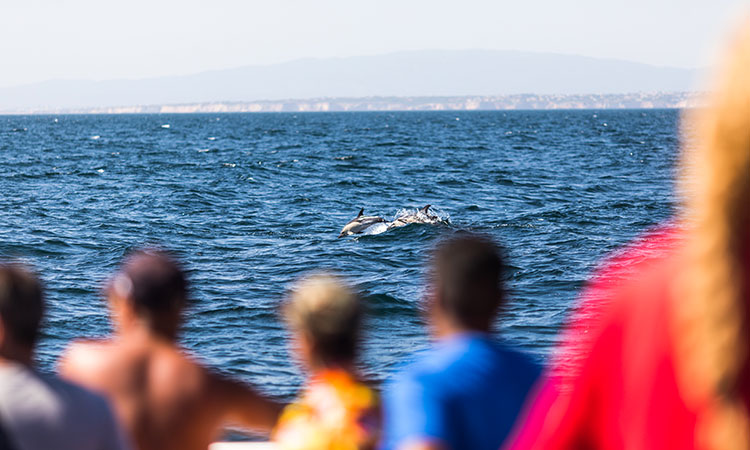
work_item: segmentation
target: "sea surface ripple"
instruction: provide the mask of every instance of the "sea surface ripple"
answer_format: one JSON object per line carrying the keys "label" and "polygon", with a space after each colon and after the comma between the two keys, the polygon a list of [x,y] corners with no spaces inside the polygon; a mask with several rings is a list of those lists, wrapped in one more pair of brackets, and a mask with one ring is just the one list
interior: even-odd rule
{"label": "sea surface ripple", "polygon": [[[110,332],[101,287],[128,249],[157,243],[175,251],[188,267],[193,296],[181,342],[209,364],[250,381],[270,393],[289,398],[301,383],[301,372],[288,355],[287,337],[277,309],[293,279],[313,268],[330,268],[347,276],[367,294],[370,316],[366,325],[364,371],[376,380],[386,379],[398,363],[427,344],[420,311],[426,251],[441,234],[464,229],[491,234],[507,248],[512,300],[498,325],[506,339],[544,360],[554,345],[558,329],[573,306],[577,293],[599,258],[674,213],[673,179],[679,143],[679,110],[626,111],[478,112],[411,112],[275,114],[0,116],[0,256],[24,259],[40,271],[48,289],[49,309],[39,357],[42,368],[52,370],[64,346],[73,338],[103,336]],[[372,236],[337,239],[341,227],[361,209],[392,219],[399,210],[432,204],[449,226],[411,225]]]}

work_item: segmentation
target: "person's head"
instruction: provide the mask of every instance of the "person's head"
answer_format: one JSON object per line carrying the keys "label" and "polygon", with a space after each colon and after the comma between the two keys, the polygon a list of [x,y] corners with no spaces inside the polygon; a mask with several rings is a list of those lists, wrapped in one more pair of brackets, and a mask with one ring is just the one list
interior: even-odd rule
{"label": "person's head", "polygon": [[454,235],[438,243],[432,253],[429,267],[428,308],[429,319],[435,334],[441,335],[456,331],[473,331],[490,332],[495,317],[505,298],[503,282],[503,259],[499,248],[489,237],[463,232]]}
{"label": "person's head", "polygon": [[152,333],[171,340],[175,338],[181,321],[181,314],[187,303],[187,282],[183,271],[177,261],[166,251],[155,249],[146,249],[136,251],[127,257],[119,270],[110,281],[106,292],[119,329],[123,330],[132,325],[144,326]]}
{"label": "person's head", "polygon": [[686,195],[684,210],[691,228],[688,244],[686,269],[674,288],[679,300],[674,307],[675,314],[673,329],[677,354],[677,370],[681,392],[688,405],[692,406],[709,396],[720,400],[711,419],[699,421],[699,440],[703,447],[728,448],[733,446],[745,448],[750,444],[748,412],[745,408],[741,392],[750,370],[750,230],[750,21],[746,21],[733,46],[705,108],[692,112],[690,123],[697,132],[696,145],[683,151],[683,184]]}
{"label": "person's head", "polygon": [[42,285],[36,276],[29,270],[17,264],[5,263],[0,263],[0,356],[30,364],[35,344],[38,338],[40,325],[45,310]]}
{"label": "person's head", "polygon": [[303,278],[295,284],[282,309],[283,315],[294,336],[295,349],[303,363],[313,370],[320,368],[336,366],[348,367],[356,361],[363,310],[359,295],[340,277],[325,273],[318,273]]}

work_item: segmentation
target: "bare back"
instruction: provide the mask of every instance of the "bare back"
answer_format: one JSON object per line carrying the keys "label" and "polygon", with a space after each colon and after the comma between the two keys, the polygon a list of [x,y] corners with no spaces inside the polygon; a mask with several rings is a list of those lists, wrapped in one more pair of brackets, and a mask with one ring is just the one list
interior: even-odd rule
{"label": "bare back", "polygon": [[77,343],[71,346],[59,365],[61,375],[101,393],[109,398],[119,419],[132,438],[136,447],[142,450],[157,449],[206,449],[228,421],[261,430],[268,430],[273,426],[280,406],[260,396],[248,386],[210,371],[188,358],[171,343],[147,338],[139,340],[126,340]]}

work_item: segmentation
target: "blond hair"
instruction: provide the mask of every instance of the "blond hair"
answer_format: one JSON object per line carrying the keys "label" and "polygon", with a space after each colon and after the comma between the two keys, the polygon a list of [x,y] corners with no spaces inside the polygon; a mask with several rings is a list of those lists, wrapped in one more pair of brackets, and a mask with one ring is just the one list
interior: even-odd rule
{"label": "blond hair", "polygon": [[362,308],[358,294],[340,277],[329,273],[316,273],[302,279],[296,283],[283,307],[284,317],[292,330],[303,335],[311,342],[316,362],[325,364],[352,363],[357,354]]}
{"label": "blond hair", "polygon": [[687,267],[675,287],[675,329],[678,378],[680,389],[689,406],[697,407],[708,398],[715,403],[710,414],[699,417],[696,438],[700,448],[748,448],[748,415],[739,393],[742,371],[748,359],[748,268],[747,253],[750,242],[750,30],[749,21],[743,28],[720,75],[718,89],[710,95],[709,107],[694,113],[689,123],[695,124],[698,135],[697,146],[683,155],[683,187],[690,192],[685,201],[685,212],[693,233],[687,243]]}

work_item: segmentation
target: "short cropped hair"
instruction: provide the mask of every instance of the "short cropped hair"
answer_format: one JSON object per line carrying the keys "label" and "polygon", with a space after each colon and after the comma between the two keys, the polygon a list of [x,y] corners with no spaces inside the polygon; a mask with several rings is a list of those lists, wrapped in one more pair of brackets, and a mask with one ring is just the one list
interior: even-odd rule
{"label": "short cropped hair", "polygon": [[0,263],[0,318],[7,333],[17,344],[32,349],[37,342],[40,326],[45,308],[42,285],[37,276],[28,269],[18,264],[8,263]]}
{"label": "short cropped hair", "polygon": [[338,276],[326,273],[318,273],[306,277],[296,283],[282,308],[283,314],[292,331],[302,334],[309,339],[314,353],[313,357],[323,364],[348,363],[356,360],[363,311],[360,296]]}
{"label": "short cropped hair", "polygon": [[120,270],[113,278],[110,283],[110,289],[114,289],[117,294],[131,302],[137,314],[143,317],[154,319],[161,316],[181,311],[187,304],[188,287],[185,275],[177,260],[164,250],[156,249],[140,249],[129,255],[125,260]]}
{"label": "short cropped hair", "polygon": [[436,292],[442,311],[459,324],[470,329],[480,328],[485,324],[490,323],[505,300],[505,290],[502,276],[504,267],[501,250],[489,237],[471,233],[461,232],[438,243],[432,253],[430,273],[432,287]]}

